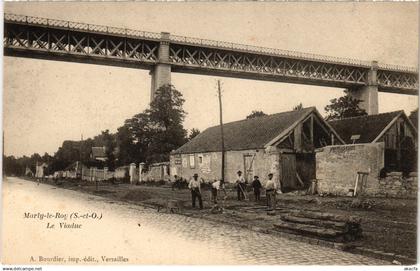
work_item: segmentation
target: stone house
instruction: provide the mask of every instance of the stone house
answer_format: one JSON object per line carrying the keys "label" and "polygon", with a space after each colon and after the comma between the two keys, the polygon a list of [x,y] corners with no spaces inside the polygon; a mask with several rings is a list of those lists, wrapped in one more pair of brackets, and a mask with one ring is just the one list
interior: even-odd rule
{"label": "stone house", "polygon": [[347,144],[375,143],[384,142],[384,169],[389,172],[392,171],[403,171],[407,172],[416,170],[417,160],[417,130],[403,111],[396,111],[379,114],[355,117],[339,120],[330,121],[329,123]]}
{"label": "stone house", "polygon": [[32,177],[34,176],[34,174],[32,170],[31,171],[30,167],[26,166],[25,171],[25,176]]}
{"label": "stone house", "polygon": [[35,177],[38,178],[44,178],[45,176],[45,171],[48,166],[47,164],[43,162],[43,163],[38,164],[38,161],[36,164],[36,168]]}
{"label": "stone house", "polygon": [[[225,181],[232,183],[236,181],[236,172],[240,170],[244,172],[244,176],[248,182],[252,181],[254,175],[258,175],[263,183],[269,173],[274,173],[274,179],[280,183],[283,192],[306,188],[312,179],[315,179],[315,149],[328,145],[343,144],[344,142],[341,138],[321,116],[314,106],[299,110],[286,112],[223,124],[224,134],[225,156]],[[207,181],[221,178],[222,159],[221,146],[221,135],[220,126],[215,126],[205,130],[190,141],[171,153],[170,158],[170,165],[171,175],[177,175],[188,180],[195,173]]]}
{"label": "stone house", "polygon": [[106,161],[107,159],[106,152],[106,148],[104,147],[92,147],[90,156],[92,160]]}

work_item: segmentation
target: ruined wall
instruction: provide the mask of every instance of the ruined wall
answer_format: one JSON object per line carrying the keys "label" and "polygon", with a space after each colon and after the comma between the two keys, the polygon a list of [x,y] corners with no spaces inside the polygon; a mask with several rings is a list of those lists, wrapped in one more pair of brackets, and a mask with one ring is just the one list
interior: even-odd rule
{"label": "ruined wall", "polygon": [[318,150],[316,154],[316,174],[318,183],[317,187],[318,193],[330,193],[336,195],[348,195],[350,189],[354,189],[356,176],[357,171],[363,171],[370,172],[368,177],[366,189],[363,191],[364,195],[378,197],[390,197],[413,198],[417,197],[417,173],[410,173],[408,177],[403,177],[401,172],[389,172],[386,177],[382,178],[379,177],[380,170],[384,167],[384,143],[373,143],[371,144],[360,144],[337,146],[328,146]]}
{"label": "ruined wall", "polygon": [[372,191],[378,190],[378,179],[380,171],[384,166],[384,143],[372,143],[370,144],[358,144],[335,146],[328,146],[317,150],[316,155],[316,178],[318,182],[317,189],[319,193],[329,193],[339,195],[347,195],[350,189],[354,189],[355,180],[358,171],[370,172],[367,181],[367,190]]}
{"label": "ruined wall", "polygon": [[[221,163],[222,157],[221,152],[212,152],[208,153],[183,154],[179,155],[171,155],[170,164],[171,175],[177,175],[189,180],[195,172],[206,181],[208,181],[221,178]],[[227,151],[225,154],[225,178],[226,182],[234,183],[236,180],[236,172],[239,170],[245,172],[244,156],[248,155],[252,157],[255,155],[253,162],[253,175],[259,176],[261,181],[265,181],[267,174],[272,170],[277,168],[271,164],[276,160],[272,158],[272,154],[262,149],[257,150],[235,151]]]}
{"label": "ruined wall", "polygon": [[370,195],[371,194],[381,197],[387,197],[408,198],[416,198],[418,189],[418,181],[417,172],[410,173],[407,177],[403,177],[401,172],[389,172],[385,178],[381,178],[377,180],[378,182],[378,189],[375,191],[371,191]]}

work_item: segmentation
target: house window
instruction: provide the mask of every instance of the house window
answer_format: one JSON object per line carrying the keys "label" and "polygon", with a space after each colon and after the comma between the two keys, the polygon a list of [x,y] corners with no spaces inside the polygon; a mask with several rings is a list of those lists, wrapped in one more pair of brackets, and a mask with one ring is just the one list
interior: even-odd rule
{"label": "house window", "polygon": [[203,157],[204,156],[200,155],[198,157],[198,163],[201,164],[203,163]]}
{"label": "house window", "polygon": [[187,168],[188,166],[188,158],[186,157],[182,157],[182,166],[183,168]]}
{"label": "house window", "polygon": [[174,157],[174,163],[177,165],[183,164],[182,163],[181,155],[178,155]]}
{"label": "house window", "polygon": [[189,156],[189,160],[190,168],[195,168],[195,155],[193,154]]}

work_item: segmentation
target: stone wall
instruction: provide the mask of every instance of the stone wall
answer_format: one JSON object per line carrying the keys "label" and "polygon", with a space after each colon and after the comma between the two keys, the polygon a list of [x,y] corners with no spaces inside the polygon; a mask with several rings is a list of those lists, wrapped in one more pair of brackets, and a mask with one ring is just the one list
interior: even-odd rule
{"label": "stone wall", "polygon": [[169,173],[169,163],[167,164],[159,164],[153,165],[155,164],[150,165],[147,171],[147,172],[142,173],[142,180],[145,181],[160,181],[162,180],[167,181],[171,181],[171,177]]}
{"label": "stone wall", "polygon": [[103,169],[91,168],[87,168],[83,167],[82,170],[82,177],[81,175],[82,180],[93,181],[102,181],[111,179],[114,177],[114,173],[113,171],[109,171],[106,167]]}
{"label": "stone wall", "polygon": [[410,198],[416,198],[418,189],[418,181],[417,172],[410,173],[407,177],[403,177],[401,172],[389,172],[385,178],[378,179],[378,187],[377,191],[371,191],[375,196],[384,197]]}
{"label": "stone wall", "polygon": [[373,143],[371,144],[359,144],[336,146],[328,146],[318,150],[316,154],[316,169],[317,187],[318,193],[326,193],[336,195],[348,195],[350,189],[354,189],[356,176],[358,171],[369,172],[366,186],[363,191],[363,195],[378,197],[392,197],[413,198],[417,196],[417,173],[411,173],[408,177],[403,177],[401,172],[393,172],[389,173],[383,178],[379,177],[381,169],[384,167],[384,143]]}
{"label": "stone wall", "polygon": [[367,190],[375,190],[378,185],[378,179],[380,171],[384,166],[384,147],[383,143],[373,143],[371,144],[358,144],[334,146],[327,146],[316,151],[316,169],[317,189],[319,193],[330,193],[336,195],[347,195],[350,189],[354,189],[356,176],[358,171],[369,172],[367,183]]}
{"label": "stone wall", "polygon": [[129,176],[129,167],[127,166],[123,167],[120,167],[115,169],[114,176],[114,178],[118,179],[122,179],[130,177]]}

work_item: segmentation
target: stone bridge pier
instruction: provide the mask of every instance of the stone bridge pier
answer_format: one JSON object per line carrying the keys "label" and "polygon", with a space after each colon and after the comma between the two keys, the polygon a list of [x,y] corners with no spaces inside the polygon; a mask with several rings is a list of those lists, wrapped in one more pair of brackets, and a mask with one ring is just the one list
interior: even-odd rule
{"label": "stone bridge pier", "polygon": [[368,115],[374,115],[379,113],[378,102],[378,78],[377,80],[378,62],[374,60],[370,69],[368,73],[367,85],[357,88],[353,88],[349,90],[350,95],[354,98],[361,100],[359,107],[365,110]]}
{"label": "stone bridge pier", "polygon": [[169,60],[170,46],[169,48],[170,38],[170,33],[162,32],[161,35],[161,40],[159,45],[158,54],[158,63],[154,66],[150,72],[151,78],[152,76],[151,83],[151,90],[150,101],[153,101],[156,90],[163,85],[170,84],[171,82],[171,66]]}

